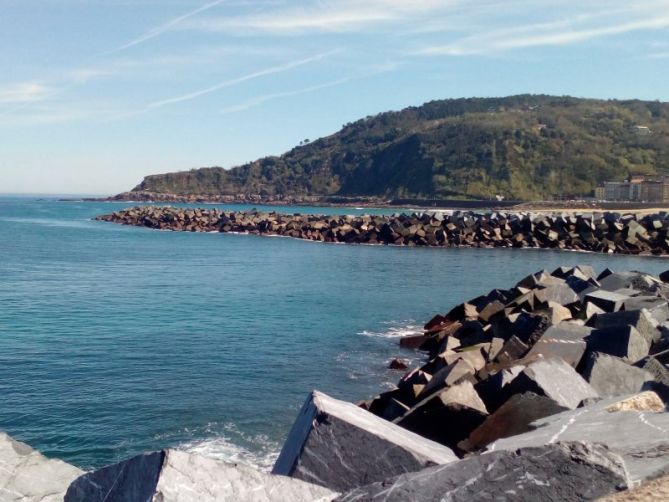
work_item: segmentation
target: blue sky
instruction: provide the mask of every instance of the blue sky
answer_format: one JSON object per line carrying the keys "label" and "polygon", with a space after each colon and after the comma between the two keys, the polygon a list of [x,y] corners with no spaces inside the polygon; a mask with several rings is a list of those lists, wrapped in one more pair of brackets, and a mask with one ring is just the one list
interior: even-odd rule
{"label": "blue sky", "polygon": [[468,96],[498,96],[530,92],[606,98],[669,99],[669,1],[569,0],[370,0],[360,1],[224,0],[205,2],[194,0],[0,0],[0,192],[113,194],[134,187],[144,175],[214,165],[229,167],[270,154],[280,154],[304,139],[332,134],[345,123],[368,115],[438,99]]}

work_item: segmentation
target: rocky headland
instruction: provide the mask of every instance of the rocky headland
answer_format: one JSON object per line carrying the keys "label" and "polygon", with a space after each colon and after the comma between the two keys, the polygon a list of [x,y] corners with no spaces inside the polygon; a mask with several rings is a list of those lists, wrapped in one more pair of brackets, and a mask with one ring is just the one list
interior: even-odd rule
{"label": "rocky headland", "polygon": [[408,246],[502,248],[541,248],[623,254],[662,255],[669,253],[669,213],[665,212],[644,215],[601,212],[574,214],[553,214],[497,212],[481,213],[465,211],[416,213],[387,216],[377,215],[352,216],[287,214],[255,211],[228,212],[215,209],[139,206],[96,217],[99,220],[163,230],[201,232],[242,233],[283,236],[325,242],[356,244],[378,244]]}
{"label": "rocky headland", "polygon": [[[507,289],[495,289],[435,316],[425,324],[423,334],[401,338],[401,347],[425,352],[425,364],[407,370],[394,388],[357,404],[340,401],[315,390],[308,396],[291,429],[271,473],[175,450],[146,453],[88,473],[57,460],[48,459],[26,446],[0,434],[0,499],[11,501],[102,502],[152,500],[156,502],[261,501],[431,501],[508,500],[522,501],[629,500],[662,500],[669,482],[669,271],[658,278],[645,273],[604,271],[598,274],[588,266],[533,273]],[[394,360],[391,367],[403,368],[401,360]]]}

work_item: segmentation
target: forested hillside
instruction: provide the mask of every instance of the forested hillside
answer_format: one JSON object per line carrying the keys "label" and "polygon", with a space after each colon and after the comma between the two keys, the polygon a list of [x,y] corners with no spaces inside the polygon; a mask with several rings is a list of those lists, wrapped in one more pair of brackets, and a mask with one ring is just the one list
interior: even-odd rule
{"label": "forested hillside", "polygon": [[661,174],[669,171],[669,103],[638,101],[609,101],[540,95],[520,95],[503,98],[475,98],[440,100],[394,112],[386,112],[348,124],[335,134],[295,148],[283,155],[263,158],[228,170],[216,167],[146,177],[133,191],[179,194],[287,196],[367,196],[390,198],[489,198],[499,195],[513,199],[536,200],[562,194],[588,195],[600,181],[621,180],[631,173]]}

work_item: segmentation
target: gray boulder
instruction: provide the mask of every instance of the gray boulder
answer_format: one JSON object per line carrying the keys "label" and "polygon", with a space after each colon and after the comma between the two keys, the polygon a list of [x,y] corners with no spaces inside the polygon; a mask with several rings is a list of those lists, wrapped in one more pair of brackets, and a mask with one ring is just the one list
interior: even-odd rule
{"label": "gray boulder", "polygon": [[653,375],[642,369],[630,365],[621,359],[607,354],[593,352],[587,354],[584,360],[581,374],[584,378],[597,392],[602,397],[611,397],[632,394],[640,392],[644,389],[647,383],[653,381]]}
{"label": "gray boulder", "polygon": [[604,330],[621,326],[632,326],[645,338],[649,345],[659,340],[660,332],[656,327],[653,319],[647,310],[627,310],[610,313],[601,314],[594,316],[587,324],[597,329]]}
{"label": "gray boulder", "polygon": [[531,392],[550,398],[559,405],[571,409],[576,408],[583,400],[598,397],[596,390],[589,385],[568,363],[561,359],[552,359],[539,360],[530,364],[508,384],[506,391],[512,394]]}
{"label": "gray boulder", "polygon": [[621,459],[603,447],[588,443],[562,443],[553,445],[500,452],[470,457],[459,462],[425,469],[419,472],[406,474],[381,482],[374,483],[351,491],[337,498],[337,502],[360,502],[382,500],[388,502],[429,502],[433,501],[466,502],[481,500],[518,501],[534,502],[539,501],[587,501],[616,492],[617,488],[627,486],[627,478]]}
{"label": "gray boulder", "polygon": [[224,500],[233,500],[241,502],[280,502],[287,500],[304,502],[332,500],[337,494],[325,488],[282,476],[277,476],[261,472],[249,466],[228,463],[176,450],[167,450],[137,456],[125,461],[85,474],[74,481],[69,488],[65,497],[65,502],[149,501],[158,502],[212,502]]}
{"label": "gray boulder", "polygon": [[528,353],[527,357],[541,355],[547,358],[554,357],[561,358],[573,367],[576,367],[580,361],[586,349],[587,345],[585,339],[592,331],[592,328],[569,322],[563,322],[555,326],[550,326]]}
{"label": "gray boulder", "polygon": [[648,355],[650,349],[650,345],[644,337],[632,326],[627,325],[623,325],[594,330],[591,334],[586,337],[588,351],[601,352],[619,357],[630,363],[633,363]]}
{"label": "gray boulder", "polygon": [[69,483],[84,472],[79,469],[60,460],[48,459],[25,444],[14,440],[5,433],[0,433],[0,499],[4,502],[61,502]]}
{"label": "gray boulder", "polygon": [[606,312],[615,312],[621,309],[624,303],[629,297],[624,295],[601,289],[603,290],[598,290],[588,293],[585,297],[584,302],[590,302],[592,303]]}
{"label": "gray boulder", "polygon": [[669,305],[665,299],[655,296],[639,296],[628,299],[624,303],[624,310],[629,311],[646,309],[655,322],[661,324],[665,322],[669,319]]}
{"label": "gray boulder", "polygon": [[457,460],[457,456],[448,448],[380,418],[350,403],[337,400],[315,390],[309,397],[299,413],[273,469],[272,473],[288,476],[321,485],[336,491],[344,491],[373,482],[382,480],[402,473],[416,471],[428,466],[450,463]]}
{"label": "gray boulder", "polygon": [[516,435],[530,430],[529,424],[539,419],[562,412],[569,409],[560,405],[550,398],[529,392],[522,394],[516,394],[512,396],[471,433],[469,437],[458,445],[462,451],[474,451],[482,448],[498,439]]}
{"label": "gray boulder", "polygon": [[467,437],[473,429],[482,423],[488,414],[485,405],[478,395],[471,382],[463,381],[428,397],[417,404],[407,413],[395,422],[399,425],[420,435],[455,449],[458,443]]}
{"label": "gray boulder", "polygon": [[[488,446],[488,451],[514,450],[521,448],[546,445],[564,441],[587,441],[604,445],[623,459],[631,482],[635,484],[647,479],[659,476],[669,472],[669,413],[657,411],[663,408],[663,404],[653,392],[645,392],[631,398],[618,398],[606,399],[575,410],[565,412],[535,421],[530,425],[534,430],[523,434],[498,440]],[[647,400],[647,394],[655,397]]]}

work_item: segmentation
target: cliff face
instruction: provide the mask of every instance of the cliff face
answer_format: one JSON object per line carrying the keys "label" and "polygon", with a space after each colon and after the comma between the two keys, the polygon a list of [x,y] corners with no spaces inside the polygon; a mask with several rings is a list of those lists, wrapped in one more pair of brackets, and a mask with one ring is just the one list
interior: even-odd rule
{"label": "cliff face", "polygon": [[383,113],[348,124],[335,134],[295,148],[281,156],[264,158],[228,170],[216,167],[146,177],[133,191],[183,195],[292,198],[315,196],[403,198],[489,198],[500,194],[509,199],[537,200],[558,194],[588,195],[601,181],[623,179],[631,173],[662,174],[669,171],[669,103],[641,101],[609,101],[535,95],[521,95],[502,98],[478,98],[435,101],[400,111]]}

